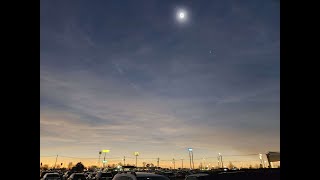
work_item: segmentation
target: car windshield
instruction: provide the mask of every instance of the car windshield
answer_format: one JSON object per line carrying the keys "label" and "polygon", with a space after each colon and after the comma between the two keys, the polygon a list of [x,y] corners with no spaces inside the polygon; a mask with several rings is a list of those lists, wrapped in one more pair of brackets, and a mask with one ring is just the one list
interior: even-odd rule
{"label": "car windshield", "polygon": [[59,174],[47,174],[46,178],[47,177],[60,177]]}
{"label": "car windshield", "polygon": [[112,174],[110,173],[103,173],[102,172],[101,177],[112,177]]}
{"label": "car windshield", "polygon": [[41,179],[46,173],[50,173],[45,171],[43,173],[42,171],[40,175]]}
{"label": "car windshield", "polygon": [[165,173],[165,175],[171,176],[175,175],[172,173]]}

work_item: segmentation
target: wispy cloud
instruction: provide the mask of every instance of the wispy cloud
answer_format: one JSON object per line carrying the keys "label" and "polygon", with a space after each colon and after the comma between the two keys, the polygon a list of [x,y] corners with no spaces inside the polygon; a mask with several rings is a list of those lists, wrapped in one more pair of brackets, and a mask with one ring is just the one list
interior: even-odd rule
{"label": "wispy cloud", "polygon": [[[145,153],[152,155],[171,150],[166,155],[178,154],[192,143],[193,147],[201,151],[202,155],[222,151],[232,153],[248,153],[261,152],[279,148],[279,29],[278,20],[274,20],[276,15],[269,16],[263,12],[278,10],[276,6],[266,3],[263,7],[227,1],[218,7],[215,0],[206,6],[195,3],[192,7],[192,23],[186,27],[177,27],[175,23],[168,20],[170,11],[177,4],[158,5],[155,1],[143,6],[138,3],[132,5],[138,9],[113,4],[115,8],[125,8],[121,13],[111,8],[110,4],[103,6],[95,3],[85,6],[81,3],[74,8],[69,4],[62,8],[56,4],[42,6],[41,17],[40,115],[41,135],[41,151],[46,153],[58,151],[71,154],[73,148],[78,148],[87,153],[107,146],[120,156],[142,148]],[[128,16],[140,8],[147,10],[136,16]],[[211,56],[208,52],[214,48],[215,56]],[[215,10],[204,11],[207,7]],[[145,16],[148,10],[150,17]],[[58,10],[64,11],[57,14]]]}

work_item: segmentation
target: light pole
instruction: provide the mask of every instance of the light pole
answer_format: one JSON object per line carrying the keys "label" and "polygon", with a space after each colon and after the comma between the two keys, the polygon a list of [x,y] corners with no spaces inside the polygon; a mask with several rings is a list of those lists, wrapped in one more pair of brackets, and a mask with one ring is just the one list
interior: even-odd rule
{"label": "light pole", "polygon": [[[219,158],[221,163],[221,167],[224,168],[223,163],[222,156],[220,152],[219,154]],[[219,161],[218,160],[218,162],[219,162]]]}
{"label": "light pole", "polygon": [[99,151],[99,158],[98,163],[98,167],[101,168],[100,165],[100,158],[102,153],[103,152]]}
{"label": "light pole", "polygon": [[192,148],[188,148],[189,155],[190,163],[190,169],[193,169],[191,165],[191,160],[192,162],[191,158],[191,154],[193,149]]}
{"label": "light pole", "polygon": [[181,159],[182,163],[182,168],[180,169],[183,169],[183,159]]}
{"label": "light pole", "polygon": [[157,159],[157,168],[159,168],[159,156]]}
{"label": "light pole", "polygon": [[105,168],[105,163],[108,161],[105,160],[106,154],[107,153],[111,152],[109,151],[111,150],[106,149],[101,151],[104,153],[105,153],[104,156],[103,164],[103,168]]}
{"label": "light pole", "polygon": [[261,165],[261,168],[263,166],[263,162],[262,155],[260,152],[259,157]]}
{"label": "light pole", "polygon": [[55,169],[58,156],[57,154],[54,166],[54,170]]}
{"label": "light pole", "polygon": [[174,168],[172,169],[175,169],[175,159],[173,157],[173,162]]}
{"label": "light pole", "polygon": [[134,154],[136,157],[136,169],[137,167],[137,157],[139,156],[139,152],[134,152]]}

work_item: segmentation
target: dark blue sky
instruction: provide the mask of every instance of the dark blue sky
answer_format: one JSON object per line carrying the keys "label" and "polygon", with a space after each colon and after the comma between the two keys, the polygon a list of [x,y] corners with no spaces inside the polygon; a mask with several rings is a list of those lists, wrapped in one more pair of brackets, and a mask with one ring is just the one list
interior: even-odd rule
{"label": "dark blue sky", "polygon": [[[102,148],[110,148],[115,155],[131,154],[136,150],[152,156],[156,154],[169,157],[183,153],[188,146],[193,146],[201,156],[211,156],[221,152],[228,154],[258,153],[269,151],[278,151],[280,147],[280,40],[279,35],[280,27],[280,10],[278,1],[233,0],[219,1],[212,0],[192,1],[157,1],[153,0],[119,1],[75,1],[47,0],[41,2],[40,38],[41,48],[40,86],[41,126],[41,154],[69,154],[76,147],[81,149],[82,155],[89,156]],[[176,17],[177,9],[184,9],[186,13],[186,22],[179,22]],[[170,147],[171,151],[166,151]]]}

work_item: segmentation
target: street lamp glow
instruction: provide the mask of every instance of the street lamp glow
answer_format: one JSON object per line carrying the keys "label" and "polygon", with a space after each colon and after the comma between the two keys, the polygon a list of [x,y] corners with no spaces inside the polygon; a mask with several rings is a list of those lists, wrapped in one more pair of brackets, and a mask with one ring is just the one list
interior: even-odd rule
{"label": "street lamp glow", "polygon": [[192,148],[188,148],[188,152],[189,150],[190,152],[194,150]]}
{"label": "street lamp glow", "polygon": [[107,150],[102,150],[103,153],[109,153],[111,151],[109,150],[105,149]]}
{"label": "street lamp glow", "polygon": [[137,157],[139,156],[139,152],[134,152],[134,154],[136,157],[136,168],[137,166]]}

